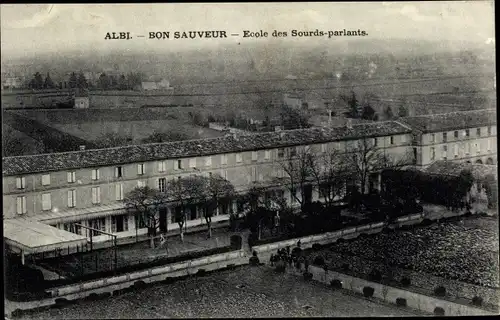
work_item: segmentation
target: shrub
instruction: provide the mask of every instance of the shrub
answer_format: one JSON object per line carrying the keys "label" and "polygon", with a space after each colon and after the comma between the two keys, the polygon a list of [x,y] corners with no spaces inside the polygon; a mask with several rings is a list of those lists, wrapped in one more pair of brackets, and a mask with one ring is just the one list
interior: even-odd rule
{"label": "shrub", "polygon": [[445,287],[441,286],[439,286],[435,288],[434,293],[436,296],[440,297],[444,297],[446,295],[446,291]]}
{"label": "shrub", "polygon": [[431,220],[426,218],[427,219],[423,219],[423,221],[419,224],[423,226],[428,226],[432,224],[432,221]]}
{"label": "shrub", "polygon": [[58,305],[65,305],[69,304],[69,301],[65,298],[59,298],[55,299],[55,304]]}
{"label": "shrub", "polygon": [[134,283],[133,285],[135,289],[136,287],[137,289],[146,287],[146,283],[144,281],[140,280],[135,282]]}
{"label": "shrub", "polygon": [[370,280],[379,282],[380,281],[382,280],[382,276],[379,270],[375,269],[373,269],[370,274],[369,276]]}
{"label": "shrub", "polygon": [[13,318],[17,318],[22,316],[23,314],[23,310],[21,309],[14,309],[16,310],[12,311],[11,315]]}
{"label": "shrub", "polygon": [[349,264],[345,263],[343,263],[341,267],[343,271],[349,271],[350,267],[349,268]]}
{"label": "shrub", "polygon": [[198,276],[202,277],[206,275],[206,270],[204,269],[199,269],[196,274]]}
{"label": "shrub", "polygon": [[315,243],[312,245],[312,250],[315,251],[317,251],[321,250],[322,247],[321,244]]}
{"label": "shrub", "polygon": [[401,285],[404,287],[409,287],[411,284],[411,280],[409,278],[405,277],[404,276],[401,280]]}
{"label": "shrub", "polygon": [[277,262],[275,267],[275,271],[276,271],[280,273],[284,273],[286,269],[286,265],[285,262],[280,260],[280,261]]}
{"label": "shrub", "polygon": [[309,272],[304,272],[303,274],[304,280],[312,280],[313,276],[313,274]]}
{"label": "shrub", "polygon": [[85,297],[85,300],[90,301],[96,301],[100,299],[99,295],[96,293],[91,293],[89,296]]}
{"label": "shrub", "polygon": [[407,300],[403,298],[397,298],[396,301],[396,305],[402,307],[406,307],[407,305]]}
{"label": "shrub", "polygon": [[436,307],[434,310],[434,314],[438,316],[444,316],[445,314],[445,310],[441,307]]}
{"label": "shrub", "polygon": [[374,293],[374,289],[375,288],[371,287],[368,286],[363,288],[363,293],[364,297],[372,297]]}
{"label": "shrub", "polygon": [[237,235],[232,235],[230,238],[230,243],[232,248],[236,250],[240,250],[242,246],[242,240],[241,236]]}
{"label": "shrub", "polygon": [[476,306],[482,306],[483,302],[483,299],[482,298],[478,296],[474,296],[472,300],[472,304]]}
{"label": "shrub", "polygon": [[249,264],[252,266],[259,266],[260,262],[259,258],[257,256],[253,256],[249,258]]}
{"label": "shrub", "polygon": [[342,289],[342,282],[340,280],[336,279],[335,279],[330,282],[330,286],[335,289]]}
{"label": "shrub", "polygon": [[314,260],[313,261],[313,265],[321,266],[325,265],[325,262],[323,257],[321,256],[316,256]]}

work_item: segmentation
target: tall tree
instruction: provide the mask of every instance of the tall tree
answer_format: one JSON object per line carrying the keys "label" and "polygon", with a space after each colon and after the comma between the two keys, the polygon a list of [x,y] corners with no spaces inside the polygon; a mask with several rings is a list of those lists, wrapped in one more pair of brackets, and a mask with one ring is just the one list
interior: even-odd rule
{"label": "tall tree", "polygon": [[[208,230],[208,237],[210,238],[212,234],[212,218],[219,208],[222,206],[226,207],[231,206],[231,202],[234,198],[236,194],[234,187],[229,181],[225,179],[221,176],[217,174],[210,174],[209,178],[203,177],[205,186],[203,206],[203,211],[205,219],[207,224]],[[228,210],[232,210],[231,208]]]}
{"label": "tall tree", "polygon": [[390,120],[393,119],[394,115],[392,111],[392,108],[389,106],[388,105],[384,111],[384,115],[386,120]]}
{"label": "tall tree", "polygon": [[166,190],[169,200],[177,204],[174,214],[175,214],[175,219],[179,226],[181,242],[184,238],[186,216],[186,211],[188,208],[197,204],[204,198],[203,194],[205,186],[205,181],[198,176],[190,176],[171,180],[167,183]]}
{"label": "tall tree", "polygon": [[128,89],[128,85],[126,77],[122,74],[123,75],[120,75],[118,82],[118,86],[119,90],[126,90]]}
{"label": "tall tree", "polygon": [[89,85],[85,76],[83,72],[80,72],[77,79],[77,88],[82,89],[86,89],[90,86]]}
{"label": "tall tree", "polygon": [[406,106],[402,105],[398,108],[398,116],[401,117],[407,117],[408,115],[408,108]]}
{"label": "tall tree", "polygon": [[367,120],[371,120],[375,121],[378,120],[378,116],[373,108],[368,104],[366,104],[363,108],[361,116],[361,118]]}
{"label": "tall tree", "polygon": [[36,72],[34,76],[33,87],[35,89],[42,89],[43,87],[44,81],[42,75],[38,72]]}
{"label": "tall tree", "polygon": [[154,238],[159,226],[159,217],[158,210],[160,205],[164,203],[166,199],[164,194],[155,189],[146,186],[144,187],[136,187],[128,193],[124,199],[125,204],[127,209],[133,212],[136,218],[136,221],[142,220],[148,229],[148,235],[150,238],[151,247],[154,248]]}
{"label": "tall tree", "polygon": [[110,81],[108,76],[104,73],[102,73],[99,77],[98,85],[100,89],[105,90],[109,89],[110,85]]}
{"label": "tall tree", "polygon": [[75,72],[72,72],[69,79],[69,87],[73,89],[76,88],[77,88],[78,82],[77,76],[76,76]]}
{"label": "tall tree", "polygon": [[44,83],[43,87],[47,89],[51,89],[55,88],[55,86],[51,78],[49,73],[47,73]]}
{"label": "tall tree", "polygon": [[340,98],[347,103],[348,107],[347,116],[351,118],[359,118],[359,100],[358,100],[354,91],[351,91],[351,93],[348,97],[348,95],[341,95]]}

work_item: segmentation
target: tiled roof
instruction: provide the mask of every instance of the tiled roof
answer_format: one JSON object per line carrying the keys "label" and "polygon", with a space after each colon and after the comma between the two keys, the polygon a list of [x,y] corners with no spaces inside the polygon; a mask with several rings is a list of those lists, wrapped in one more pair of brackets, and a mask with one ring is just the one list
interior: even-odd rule
{"label": "tiled roof", "polygon": [[496,124],[496,109],[480,109],[482,110],[464,111],[442,114],[426,115],[402,118],[401,120],[409,125],[413,128],[423,133],[430,132],[434,132],[457,129],[471,128]]}
{"label": "tiled roof", "polygon": [[15,175],[39,172],[55,171],[88,167],[94,167],[159,160],[212,155],[216,154],[256,150],[298,145],[319,143],[340,140],[355,139],[363,137],[386,136],[397,134],[410,133],[410,129],[394,121],[388,121],[354,125],[350,128],[345,127],[301,129],[277,132],[269,132],[235,137],[231,135],[209,139],[125,146],[121,147],[104,149],[92,149],[81,151],[23,156],[7,157],[2,159],[3,175]]}
{"label": "tiled roof", "polygon": [[474,178],[479,179],[485,178],[486,176],[491,175],[496,178],[497,176],[497,166],[493,165],[477,164],[465,163],[450,161],[436,161],[427,167],[422,169],[422,171],[431,174],[441,175],[458,176],[462,170],[466,169],[470,170]]}

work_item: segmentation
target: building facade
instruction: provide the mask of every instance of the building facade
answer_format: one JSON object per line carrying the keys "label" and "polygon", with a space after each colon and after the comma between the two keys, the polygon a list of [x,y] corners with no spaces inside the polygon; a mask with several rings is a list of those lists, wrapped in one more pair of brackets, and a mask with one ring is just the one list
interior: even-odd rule
{"label": "building facade", "polygon": [[417,165],[422,166],[427,166],[438,160],[466,162],[478,164],[497,164],[497,142],[496,113],[496,109],[488,109],[484,110],[479,110],[458,112],[443,114],[429,115],[410,117],[401,119],[413,129],[413,144],[415,148]]}
{"label": "building facade", "polygon": [[[134,215],[126,210],[123,200],[128,192],[139,186],[148,186],[164,192],[169,180],[187,176],[217,174],[231,182],[238,192],[244,192],[254,185],[265,186],[281,189],[286,200],[293,205],[295,201],[288,189],[276,184],[276,178],[284,178],[283,168],[280,162],[285,161],[287,155],[296,154],[307,147],[312,152],[319,155],[335,150],[341,153],[351,152],[353,146],[368,140],[393,158],[403,158],[412,150],[411,129],[397,122],[391,121],[355,125],[347,127],[305,129],[244,135],[230,135],[213,139],[197,140],[130,146],[107,149],[86,150],[62,153],[3,158],[3,201],[4,219],[22,219],[40,222],[79,234],[88,236],[88,230],[73,229],[75,223],[115,234],[119,237],[128,237],[148,232],[144,225],[137,225]],[[178,228],[173,211],[177,204],[168,202],[159,211],[161,232]],[[188,215],[186,224],[188,228],[206,223],[199,209],[194,207]],[[234,200],[229,207],[220,207],[213,221],[229,220],[229,209],[238,212],[238,204]],[[312,202],[318,199],[318,193],[312,188],[308,196]],[[108,240],[107,236],[96,235],[93,241]]]}

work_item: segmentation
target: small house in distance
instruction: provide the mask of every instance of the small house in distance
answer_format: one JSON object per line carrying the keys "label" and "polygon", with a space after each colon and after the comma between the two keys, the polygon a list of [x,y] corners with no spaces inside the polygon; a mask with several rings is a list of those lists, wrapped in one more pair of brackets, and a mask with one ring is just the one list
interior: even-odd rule
{"label": "small house in distance", "polygon": [[168,80],[164,79],[159,79],[155,77],[149,77],[151,78],[147,81],[143,81],[138,89],[142,91],[159,91],[157,90],[172,92],[174,88],[170,86],[170,82]]}
{"label": "small house in distance", "polygon": [[89,98],[89,94],[87,90],[76,90],[74,96],[74,108],[77,109],[84,109],[89,108],[90,103]]}

